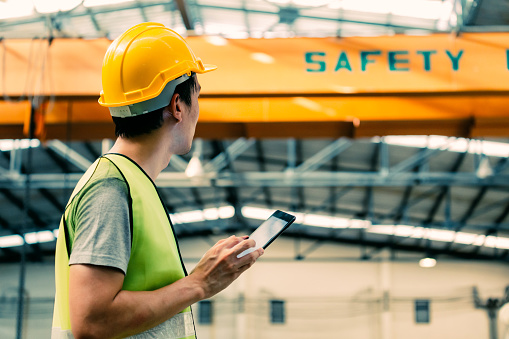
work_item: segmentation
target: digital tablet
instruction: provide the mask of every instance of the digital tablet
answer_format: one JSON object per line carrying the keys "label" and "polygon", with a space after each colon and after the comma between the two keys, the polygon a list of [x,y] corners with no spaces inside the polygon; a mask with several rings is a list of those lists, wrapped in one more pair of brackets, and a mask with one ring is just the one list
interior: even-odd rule
{"label": "digital tablet", "polygon": [[256,245],[244,251],[237,256],[238,259],[260,248],[266,249],[278,236],[294,222],[296,217],[290,214],[283,212],[277,209],[273,214],[254,231],[248,238],[255,240]]}

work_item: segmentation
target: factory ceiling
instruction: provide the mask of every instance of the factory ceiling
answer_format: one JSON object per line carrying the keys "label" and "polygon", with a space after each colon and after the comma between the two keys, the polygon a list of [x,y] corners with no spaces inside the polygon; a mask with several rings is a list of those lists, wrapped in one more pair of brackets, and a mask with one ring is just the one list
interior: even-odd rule
{"label": "factory ceiling", "polygon": [[[172,217],[179,237],[207,236],[250,231],[272,210],[279,209],[295,212],[299,219],[285,234],[290,237],[316,239],[316,246],[296,252],[295,259],[304,259],[313,249],[326,242],[358,245],[361,249],[359,259],[370,260],[382,249],[390,249],[395,257],[403,251],[417,252],[425,256],[449,256],[468,259],[509,260],[509,160],[509,143],[503,133],[485,140],[463,139],[464,134],[450,133],[445,136],[392,136],[379,131],[368,135],[327,136],[321,138],[312,133],[304,139],[294,135],[246,135],[242,137],[201,135],[188,155],[175,156],[157,181],[163,201]],[[507,31],[508,10],[503,1],[347,1],[243,1],[225,0],[163,1],[141,0],[100,4],[97,0],[69,2],[56,10],[37,4],[23,7],[25,14],[8,16],[6,9],[13,1],[0,2],[0,37],[7,41],[14,39],[57,38],[112,39],[132,25],[144,21],[161,22],[187,36],[204,35],[232,39],[241,38],[346,37],[445,33],[457,36],[467,32]],[[111,146],[110,138],[71,138],[73,125],[68,124],[59,140],[38,141],[0,140],[0,261],[13,262],[20,259],[24,233],[28,258],[33,261],[52,260],[58,223],[73,186],[88,166]],[[280,130],[290,129],[292,124],[282,124]],[[6,74],[5,62],[1,74]]]}

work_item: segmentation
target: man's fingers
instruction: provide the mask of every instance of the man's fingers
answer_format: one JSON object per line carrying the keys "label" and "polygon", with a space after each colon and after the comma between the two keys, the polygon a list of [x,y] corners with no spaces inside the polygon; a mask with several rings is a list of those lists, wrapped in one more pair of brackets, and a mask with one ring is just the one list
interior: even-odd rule
{"label": "man's fingers", "polygon": [[244,239],[233,235],[226,239],[225,239],[224,243],[223,243],[226,248],[232,248],[236,246],[238,244],[244,241]]}
{"label": "man's fingers", "polygon": [[263,248],[259,248],[239,258],[237,258],[237,264],[236,264],[238,268],[244,267],[245,265],[249,265],[248,267],[256,262],[256,261],[264,252]]}
{"label": "man's fingers", "polygon": [[[251,253],[248,254],[240,259],[243,261],[239,261],[239,265],[238,272],[242,273],[253,265],[260,256],[264,254],[264,252],[263,248],[260,248],[255,251]],[[246,259],[244,260],[241,259]]]}
{"label": "man's fingers", "polygon": [[256,246],[256,242],[252,239],[245,239],[247,240],[243,240],[234,247],[233,248],[234,253],[237,255],[250,248]]}

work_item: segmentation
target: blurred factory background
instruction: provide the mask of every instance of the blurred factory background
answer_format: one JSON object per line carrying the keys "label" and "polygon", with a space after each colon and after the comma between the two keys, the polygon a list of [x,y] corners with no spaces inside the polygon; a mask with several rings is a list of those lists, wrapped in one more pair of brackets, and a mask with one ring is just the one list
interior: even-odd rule
{"label": "blurred factory background", "polygon": [[112,146],[114,133],[109,112],[98,104],[102,58],[110,42],[126,29],[140,22],[157,21],[181,33],[204,62],[218,65],[218,71],[201,77],[200,118],[192,151],[185,156],[175,156],[156,182],[174,223],[187,267],[190,271],[207,249],[223,236],[248,234],[277,208],[294,213],[298,220],[268,250],[258,263],[227,290],[194,306],[198,337],[227,339],[294,338],[418,339],[423,338],[509,338],[509,4],[502,0],[135,0],[0,0],[0,259],[0,338],[50,338],[54,297],[54,253],[59,219],[74,185],[93,161]]}

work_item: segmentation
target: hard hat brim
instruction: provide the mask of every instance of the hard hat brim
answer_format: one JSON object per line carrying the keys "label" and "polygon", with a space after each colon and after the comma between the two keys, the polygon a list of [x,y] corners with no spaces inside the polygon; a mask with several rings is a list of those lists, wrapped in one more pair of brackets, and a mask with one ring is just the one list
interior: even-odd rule
{"label": "hard hat brim", "polygon": [[216,69],[217,69],[217,65],[207,64],[202,65],[204,66],[204,70],[199,72],[195,72],[197,73],[201,73],[200,74],[212,71]]}

